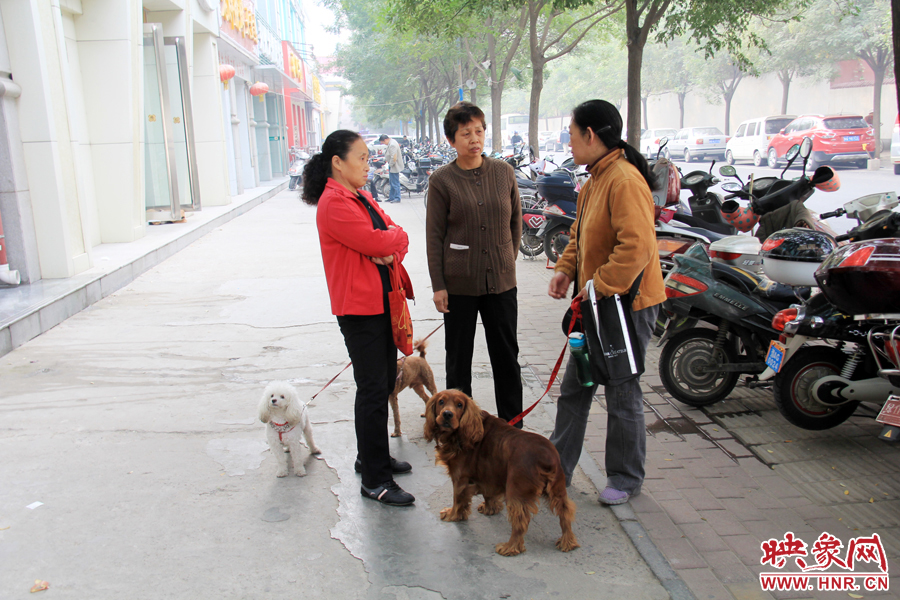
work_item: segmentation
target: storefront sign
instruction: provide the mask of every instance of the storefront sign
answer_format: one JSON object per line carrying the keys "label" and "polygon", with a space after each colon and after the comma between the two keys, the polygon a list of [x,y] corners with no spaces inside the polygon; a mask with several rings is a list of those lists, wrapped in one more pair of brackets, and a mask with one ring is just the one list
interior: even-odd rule
{"label": "storefront sign", "polygon": [[299,84],[298,89],[305,91],[307,86],[305,71],[305,66],[303,61],[290,42],[286,41],[282,41],[282,47],[284,59],[284,72],[290,76],[295,81]]}
{"label": "storefront sign", "polygon": [[319,80],[317,76],[313,75],[311,79],[313,84],[313,98],[315,102],[321,106],[322,104],[322,93],[321,86]]}
{"label": "storefront sign", "polygon": [[257,53],[258,37],[255,6],[255,0],[221,0],[220,9],[222,16],[220,27],[220,33],[239,46],[255,56]]}

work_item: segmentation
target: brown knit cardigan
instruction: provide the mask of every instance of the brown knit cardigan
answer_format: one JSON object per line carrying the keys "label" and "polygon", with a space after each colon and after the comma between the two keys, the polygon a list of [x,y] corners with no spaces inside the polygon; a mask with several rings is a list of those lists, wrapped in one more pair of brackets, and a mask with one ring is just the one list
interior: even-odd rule
{"label": "brown knit cardigan", "polygon": [[429,271],[434,291],[447,290],[449,294],[473,296],[505,292],[516,286],[515,264],[522,232],[522,209],[513,168],[503,161],[485,157],[481,168],[463,171],[455,161],[436,170],[430,179],[427,198],[426,239]]}

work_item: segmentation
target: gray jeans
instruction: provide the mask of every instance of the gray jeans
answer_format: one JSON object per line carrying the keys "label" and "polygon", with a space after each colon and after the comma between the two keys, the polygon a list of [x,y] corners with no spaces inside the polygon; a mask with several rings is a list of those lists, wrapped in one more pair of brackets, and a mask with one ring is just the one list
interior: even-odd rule
{"label": "gray jeans", "polygon": [[[608,416],[605,456],[605,467],[607,475],[607,486],[634,495],[640,491],[644,475],[644,465],[646,453],[646,435],[643,411],[643,400],[639,377],[618,386],[605,386],[605,394]],[[581,455],[592,399],[598,386],[584,387],[578,383],[574,359],[570,356],[560,388],[555,425],[550,441],[557,447],[568,486],[571,482],[572,475]],[[651,337],[658,312],[658,305],[632,313],[640,346],[639,351],[645,354],[648,343]]]}

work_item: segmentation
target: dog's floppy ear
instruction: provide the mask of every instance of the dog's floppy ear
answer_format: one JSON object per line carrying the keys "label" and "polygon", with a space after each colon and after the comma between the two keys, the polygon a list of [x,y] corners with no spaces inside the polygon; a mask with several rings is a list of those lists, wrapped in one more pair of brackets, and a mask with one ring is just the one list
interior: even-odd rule
{"label": "dog's floppy ear", "polygon": [[425,414],[426,419],[424,429],[424,436],[426,441],[430,442],[435,438],[437,434],[436,411],[435,407],[437,402],[438,397],[446,392],[439,392],[431,397],[426,403]]}
{"label": "dog's floppy ear", "polygon": [[286,421],[293,424],[301,422],[302,417],[302,412],[304,407],[298,393],[292,388],[289,395],[289,402],[285,412]]}
{"label": "dog's floppy ear", "polygon": [[484,431],[482,411],[472,398],[459,391],[459,395],[464,398],[464,411],[460,419],[459,435],[464,446],[472,447],[481,441],[484,435]]}
{"label": "dog's floppy ear", "polygon": [[264,393],[260,401],[259,406],[259,417],[260,421],[264,423],[268,423],[270,419],[269,404],[269,399],[268,388]]}

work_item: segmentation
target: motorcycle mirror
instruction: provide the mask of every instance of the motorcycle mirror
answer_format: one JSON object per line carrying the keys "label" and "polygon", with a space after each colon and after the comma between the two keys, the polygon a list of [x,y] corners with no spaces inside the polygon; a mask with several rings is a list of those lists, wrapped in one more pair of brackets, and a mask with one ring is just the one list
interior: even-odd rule
{"label": "motorcycle mirror", "polygon": [[722,166],[719,170],[720,175],[728,177],[736,177],[737,173],[736,169],[732,166]]}
{"label": "motorcycle mirror", "polygon": [[659,160],[661,155],[662,155],[663,148],[667,145],[668,141],[668,137],[665,136],[659,139],[659,146],[656,159],[657,161]]}
{"label": "motorcycle mirror", "polygon": [[800,146],[797,144],[795,144],[789,148],[785,155],[785,157],[789,162],[794,160],[800,152]]}
{"label": "motorcycle mirror", "polygon": [[813,143],[812,139],[806,135],[803,139],[799,147],[799,152],[801,156],[805,159],[809,158],[811,154]]}
{"label": "motorcycle mirror", "polygon": [[734,182],[727,182],[722,184],[721,188],[725,191],[735,193],[733,192],[738,192],[742,190],[743,186],[738,183]]}

